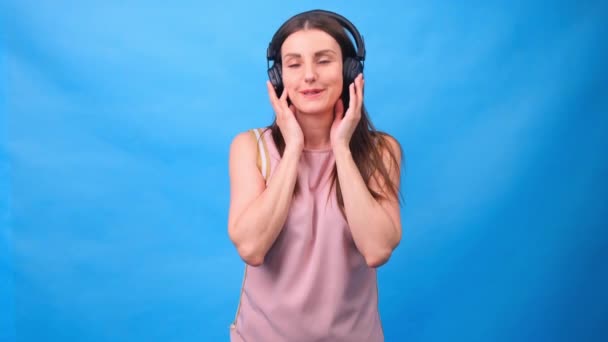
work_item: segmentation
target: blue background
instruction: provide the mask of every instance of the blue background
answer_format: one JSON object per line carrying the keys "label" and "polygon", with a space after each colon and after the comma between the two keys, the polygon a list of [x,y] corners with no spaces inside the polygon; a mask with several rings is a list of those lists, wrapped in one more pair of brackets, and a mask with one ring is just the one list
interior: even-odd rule
{"label": "blue background", "polygon": [[403,144],[407,167],[403,174],[403,239],[389,263],[379,269],[380,309],[387,341],[601,341],[608,336],[607,224],[608,128],[607,5],[599,1],[513,1],[509,2],[385,1],[312,1],[308,2],[184,1],[54,1],[8,0],[0,5],[1,50],[0,117],[0,341],[226,341],[238,301],[244,266],[227,237],[228,181],[228,150],[231,139],[240,131],[269,124],[273,115],[267,98],[265,50],[278,25],[295,13],[316,7],[337,11],[352,20],[365,37],[367,47],[366,76],[366,104],[377,127],[394,135]]}

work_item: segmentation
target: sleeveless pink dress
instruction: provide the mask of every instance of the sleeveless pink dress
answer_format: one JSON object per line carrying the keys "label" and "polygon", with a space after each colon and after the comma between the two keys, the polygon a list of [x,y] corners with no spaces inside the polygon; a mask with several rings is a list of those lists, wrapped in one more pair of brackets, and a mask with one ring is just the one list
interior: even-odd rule
{"label": "sleeveless pink dress", "polygon": [[[284,227],[266,256],[263,264],[257,267],[246,266],[239,306],[235,320],[230,327],[230,338],[232,342],[342,342],[370,342],[385,341],[378,309],[377,270],[369,267],[355,245],[347,223],[340,211],[335,195],[335,187],[331,187],[331,174],[335,161],[332,149],[324,150],[304,150],[297,171],[299,192],[293,199]],[[270,161],[270,178],[281,158],[272,139],[270,129],[261,134],[265,141]]]}

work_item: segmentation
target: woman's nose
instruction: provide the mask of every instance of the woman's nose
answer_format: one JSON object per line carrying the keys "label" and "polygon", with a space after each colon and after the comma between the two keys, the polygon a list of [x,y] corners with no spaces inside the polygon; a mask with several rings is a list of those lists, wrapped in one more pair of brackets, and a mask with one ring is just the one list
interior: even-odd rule
{"label": "woman's nose", "polygon": [[314,67],[312,64],[307,64],[309,65],[305,66],[305,73],[304,78],[305,82],[309,83],[314,81],[316,79],[316,75]]}

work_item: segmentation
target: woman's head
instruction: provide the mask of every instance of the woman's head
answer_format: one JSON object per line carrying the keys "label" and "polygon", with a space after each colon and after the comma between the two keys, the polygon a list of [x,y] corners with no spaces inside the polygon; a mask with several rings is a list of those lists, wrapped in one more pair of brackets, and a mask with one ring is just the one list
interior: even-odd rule
{"label": "woman's head", "polygon": [[[272,81],[274,71],[277,81],[272,83],[280,83],[276,89],[280,92],[282,87],[287,90],[290,100],[299,111],[307,113],[330,111],[338,99],[342,98],[346,105],[348,104],[348,85],[356,75],[352,75],[353,64],[359,64],[358,54],[343,25],[337,20],[336,16],[324,11],[309,11],[295,16],[288,20],[275,34],[268,48],[268,58],[274,60],[274,67],[269,72]],[[357,44],[362,44],[362,39],[356,36]],[[353,26],[350,30],[355,30],[354,36],[359,35]],[[345,66],[349,72],[345,73]],[[362,70],[362,65],[357,69]]]}
{"label": "woman's head", "polygon": [[[363,41],[356,28],[341,16],[323,11],[309,11],[295,16],[282,25],[274,36],[268,48],[267,59],[275,63],[268,71],[270,79],[280,95],[283,90],[283,81],[292,102],[299,111],[319,112],[331,110],[341,96],[346,111],[349,104],[349,85],[363,69],[363,61],[365,57],[365,49]],[[367,111],[363,102],[361,112],[361,117],[351,138],[350,145],[352,156],[371,194],[377,199],[389,195],[378,193],[369,187],[371,176],[376,177],[379,184],[386,184],[389,193],[396,196],[399,192],[398,185],[391,180],[389,170],[397,164],[396,153],[389,145],[386,138],[390,135],[376,130],[369,119]],[[282,157],[285,149],[285,141],[275,119],[269,128],[276,146]],[[337,169],[334,164],[333,177],[338,203],[343,210],[344,206],[340,183],[337,177]],[[357,49],[346,32],[345,26],[356,41]],[[384,162],[386,155],[386,151],[392,163],[387,167]],[[314,91],[301,93],[301,89]],[[290,68],[291,63],[295,64],[294,70]],[[315,90],[322,90],[318,95]],[[319,71],[316,75],[312,70]],[[306,64],[302,71],[302,64]]]}

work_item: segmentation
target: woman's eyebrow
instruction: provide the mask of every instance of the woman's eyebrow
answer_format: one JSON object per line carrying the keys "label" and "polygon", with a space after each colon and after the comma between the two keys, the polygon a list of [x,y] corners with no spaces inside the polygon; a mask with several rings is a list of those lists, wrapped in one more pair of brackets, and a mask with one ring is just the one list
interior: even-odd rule
{"label": "woman's eyebrow", "polygon": [[[314,53],[314,56],[317,57],[321,55],[336,55],[336,53],[334,50],[330,49],[324,49]],[[286,53],[283,57],[283,59],[294,58],[301,58],[302,56],[301,54],[297,53]]]}
{"label": "woman's eyebrow", "polygon": [[323,50],[317,51],[315,54],[315,56],[326,55],[336,55],[336,52],[334,50],[330,49],[325,49]]}
{"label": "woman's eyebrow", "polygon": [[283,56],[283,59],[292,58],[300,58],[301,56],[301,54],[297,53],[288,53]]}

